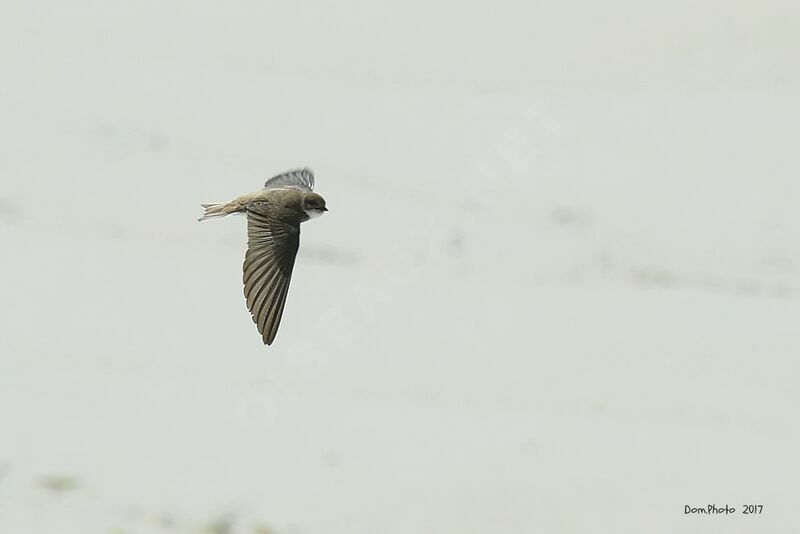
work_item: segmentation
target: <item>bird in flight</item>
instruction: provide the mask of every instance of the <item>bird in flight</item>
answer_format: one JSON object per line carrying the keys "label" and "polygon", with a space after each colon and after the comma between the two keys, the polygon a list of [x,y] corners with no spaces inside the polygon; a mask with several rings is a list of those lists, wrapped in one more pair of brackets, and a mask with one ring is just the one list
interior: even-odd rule
{"label": "bird in flight", "polygon": [[283,312],[296,256],[299,246],[300,224],[323,214],[327,210],[324,198],[314,191],[314,174],[308,167],[282,173],[267,180],[262,190],[241,196],[227,203],[201,204],[206,213],[198,220],[224,217],[231,214],[243,214],[247,216],[248,246],[243,265],[244,294],[248,308],[265,344],[270,346],[275,339]]}

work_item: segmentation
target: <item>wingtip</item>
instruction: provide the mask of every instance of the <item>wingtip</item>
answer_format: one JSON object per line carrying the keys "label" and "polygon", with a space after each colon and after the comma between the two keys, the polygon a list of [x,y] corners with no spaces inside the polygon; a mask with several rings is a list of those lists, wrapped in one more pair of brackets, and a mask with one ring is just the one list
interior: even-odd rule
{"label": "wingtip", "polygon": [[263,341],[266,346],[271,346],[275,340],[277,332],[278,331],[274,331],[270,337],[270,332],[265,332],[262,338]]}

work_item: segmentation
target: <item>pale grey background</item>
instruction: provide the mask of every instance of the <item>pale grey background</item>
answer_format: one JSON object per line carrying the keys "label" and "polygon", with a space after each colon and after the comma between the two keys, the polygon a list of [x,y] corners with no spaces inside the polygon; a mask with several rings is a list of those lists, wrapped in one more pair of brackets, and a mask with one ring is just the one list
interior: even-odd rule
{"label": "pale grey background", "polygon": [[[799,3],[793,1],[613,2],[234,2],[4,2],[0,6],[0,242],[3,248],[0,289],[0,533],[558,533],[791,532],[800,529],[797,408],[800,301]],[[264,348],[244,306],[240,274],[245,242],[243,219],[196,223],[200,205],[257,189],[272,173],[310,164],[332,211],[306,226],[284,321],[275,346]],[[762,516],[686,517],[683,505],[763,503]]]}

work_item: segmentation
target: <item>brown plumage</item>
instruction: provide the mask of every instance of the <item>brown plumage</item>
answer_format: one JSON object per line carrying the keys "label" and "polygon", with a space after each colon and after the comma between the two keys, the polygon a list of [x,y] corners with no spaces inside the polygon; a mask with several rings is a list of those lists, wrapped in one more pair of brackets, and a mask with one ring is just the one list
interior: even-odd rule
{"label": "brown plumage", "polygon": [[228,203],[204,204],[205,214],[199,221],[239,213],[247,215],[248,224],[248,246],[243,266],[244,295],[253,320],[265,344],[271,345],[275,338],[281,321],[297,252],[299,247],[300,224],[327,211],[324,198],[313,192],[314,179],[310,169],[301,169],[276,176],[266,182],[265,188],[260,191],[241,196]]}

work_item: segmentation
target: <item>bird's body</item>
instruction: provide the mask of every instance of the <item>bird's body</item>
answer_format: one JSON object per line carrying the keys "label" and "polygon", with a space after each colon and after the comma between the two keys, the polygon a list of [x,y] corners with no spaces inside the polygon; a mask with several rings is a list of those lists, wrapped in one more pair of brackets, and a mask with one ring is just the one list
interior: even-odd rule
{"label": "bird's body", "polygon": [[199,220],[222,217],[233,214],[246,214],[248,221],[248,246],[243,267],[244,292],[248,307],[265,344],[270,344],[274,341],[282,316],[299,242],[300,224],[327,211],[324,198],[313,192],[314,178],[310,169],[305,168],[280,174],[268,180],[262,190],[241,196],[227,203],[203,204],[206,213]]}
{"label": "bird's body", "polygon": [[227,203],[211,204],[202,204],[207,211],[199,220],[203,220],[235,214],[241,214],[246,215],[248,209],[256,204],[261,204],[263,208],[273,213],[275,217],[297,219],[297,224],[304,222],[310,218],[302,208],[302,203],[305,193],[296,189],[265,189],[243,195]]}

